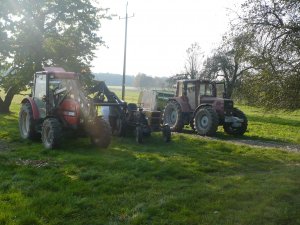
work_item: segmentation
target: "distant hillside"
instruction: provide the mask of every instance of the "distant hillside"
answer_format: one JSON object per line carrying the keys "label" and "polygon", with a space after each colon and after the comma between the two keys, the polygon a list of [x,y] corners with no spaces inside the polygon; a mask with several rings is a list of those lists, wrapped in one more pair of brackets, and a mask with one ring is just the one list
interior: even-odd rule
{"label": "distant hillside", "polygon": [[[96,81],[97,80],[105,81],[106,85],[111,86],[121,86],[122,84],[122,82],[123,76],[119,74],[103,73],[94,73]],[[133,82],[135,77],[130,75],[126,75],[125,81],[125,85],[128,86],[133,86]]]}

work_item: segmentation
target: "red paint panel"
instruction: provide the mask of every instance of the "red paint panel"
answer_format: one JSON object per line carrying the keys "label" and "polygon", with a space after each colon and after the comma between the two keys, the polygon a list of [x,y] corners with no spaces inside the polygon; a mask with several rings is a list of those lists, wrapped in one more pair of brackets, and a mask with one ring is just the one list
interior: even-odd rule
{"label": "red paint panel", "polygon": [[[72,99],[65,99],[61,104],[59,108],[59,112],[67,123],[71,125],[76,125],[79,123],[80,113],[80,107],[79,103]],[[75,116],[67,115],[68,113],[66,112],[75,112]]]}
{"label": "red paint panel", "polygon": [[23,99],[21,103],[24,103],[29,102],[31,106],[33,112],[33,116],[34,120],[36,120],[40,118],[39,111],[36,104],[33,99],[32,97],[27,97]]}

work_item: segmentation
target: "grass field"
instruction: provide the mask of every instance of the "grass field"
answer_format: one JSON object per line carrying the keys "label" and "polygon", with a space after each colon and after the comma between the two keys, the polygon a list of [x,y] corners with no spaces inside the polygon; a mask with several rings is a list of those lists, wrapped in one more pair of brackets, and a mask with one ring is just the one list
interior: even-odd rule
{"label": "grass field", "polygon": [[[125,138],[113,138],[111,146],[104,151],[90,146],[88,139],[66,140],[60,150],[45,151],[41,143],[20,140],[17,121],[19,105],[15,102],[12,106],[12,114],[0,116],[0,224],[21,224],[25,225],[42,224],[228,224],[300,224],[300,154],[271,149],[256,148],[231,144],[220,141],[212,141],[185,134],[175,134],[171,143],[163,143],[160,134],[154,134],[141,145],[136,144],[133,137]],[[300,112],[289,114],[280,112],[271,114],[255,108],[240,106],[249,117],[249,128],[245,138],[252,140],[262,140],[277,141],[295,144],[300,143]],[[135,102],[138,95],[134,92],[127,92],[127,102]],[[220,128],[217,136],[225,140],[229,138]],[[19,96],[14,101],[19,102]]]}

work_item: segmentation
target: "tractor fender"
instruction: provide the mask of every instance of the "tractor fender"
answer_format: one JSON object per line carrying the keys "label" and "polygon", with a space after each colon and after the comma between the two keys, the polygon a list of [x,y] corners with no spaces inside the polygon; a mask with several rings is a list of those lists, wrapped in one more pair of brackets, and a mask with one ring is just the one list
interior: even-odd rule
{"label": "tractor fender", "polygon": [[195,110],[193,113],[193,118],[198,111],[199,110],[204,107],[210,107],[213,105],[209,104],[200,104]]}
{"label": "tractor fender", "polygon": [[180,96],[182,97],[174,97],[169,99],[169,101],[176,101],[180,106],[183,113],[189,113],[193,111],[190,106],[188,102],[188,98],[184,96]]}
{"label": "tractor fender", "polygon": [[33,114],[33,118],[34,120],[38,120],[40,117],[39,111],[35,102],[32,97],[28,97],[24,98],[21,102],[21,104],[28,103],[30,103]]}

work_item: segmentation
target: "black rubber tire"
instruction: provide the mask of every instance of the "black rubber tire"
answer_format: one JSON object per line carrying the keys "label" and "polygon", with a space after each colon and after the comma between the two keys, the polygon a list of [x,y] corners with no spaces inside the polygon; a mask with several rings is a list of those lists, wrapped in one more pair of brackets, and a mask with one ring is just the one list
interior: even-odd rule
{"label": "black rubber tire", "polygon": [[112,132],[112,135],[121,137],[124,136],[125,136],[126,125],[125,121],[120,117],[118,116],[114,117],[116,116],[112,117],[109,118],[109,119]]}
{"label": "black rubber tire", "polygon": [[57,148],[60,146],[62,135],[62,128],[60,122],[55,118],[48,118],[44,120],[42,127],[42,141],[46,149],[52,149]]}
{"label": "black rubber tire", "polygon": [[168,143],[169,142],[171,141],[171,130],[169,126],[170,125],[164,125],[162,128],[162,133],[164,142]]}
{"label": "black rubber tire", "polygon": [[194,120],[194,126],[198,134],[204,136],[214,136],[217,130],[219,123],[218,115],[214,109],[210,107],[203,107],[205,108],[201,108],[196,112]]}
{"label": "black rubber tire", "polygon": [[169,101],[165,107],[164,109],[163,116],[163,123],[169,125],[172,132],[178,132],[182,131],[183,127],[184,127],[183,116],[181,107],[178,102],[174,101]]}
{"label": "black rubber tire", "polygon": [[91,143],[95,146],[102,148],[107,148],[111,142],[111,139],[112,133],[110,125],[104,119],[100,117],[97,117],[91,127],[90,133]]}
{"label": "black rubber tire", "polygon": [[233,127],[232,128],[231,123],[225,123],[223,126],[225,132],[230,135],[235,135],[239,136],[244,134],[246,132],[248,124],[248,121],[246,115],[240,110],[236,108],[234,108],[233,111],[233,116],[243,119],[244,121],[241,125],[241,127]]}
{"label": "black rubber tire", "polygon": [[143,130],[141,126],[137,126],[135,132],[135,136],[136,142],[140,144],[143,143]]}
{"label": "black rubber tire", "polygon": [[26,139],[35,140],[40,137],[40,135],[35,129],[35,122],[33,116],[33,112],[30,103],[23,103],[20,110],[19,115],[19,128],[20,134],[23,139]]}

